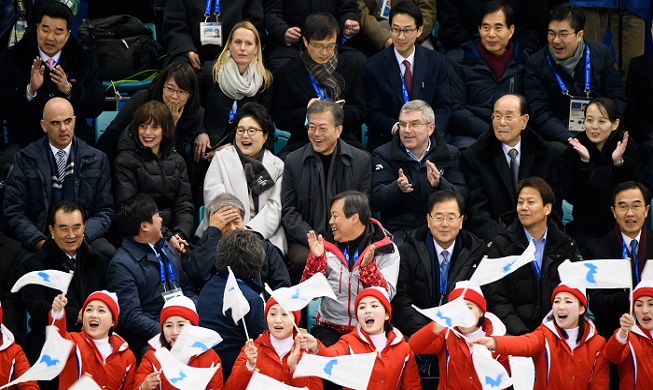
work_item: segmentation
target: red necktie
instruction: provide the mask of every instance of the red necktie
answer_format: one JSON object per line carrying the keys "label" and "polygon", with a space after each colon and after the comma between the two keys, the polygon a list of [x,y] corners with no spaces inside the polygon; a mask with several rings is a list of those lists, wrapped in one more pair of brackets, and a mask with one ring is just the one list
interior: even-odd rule
{"label": "red necktie", "polygon": [[412,93],[412,75],[410,62],[408,60],[404,60],[402,63],[406,68],[405,72],[404,73],[404,80],[409,97],[411,97]]}

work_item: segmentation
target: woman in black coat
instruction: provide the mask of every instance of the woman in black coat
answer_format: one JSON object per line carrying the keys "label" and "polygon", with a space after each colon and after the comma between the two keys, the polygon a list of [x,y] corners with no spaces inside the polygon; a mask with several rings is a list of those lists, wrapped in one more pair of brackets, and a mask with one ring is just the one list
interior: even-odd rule
{"label": "woman in black coat", "polygon": [[183,252],[186,238],[191,237],[195,212],[192,199],[185,160],[175,151],[173,137],[175,127],[173,117],[164,103],[157,101],[150,101],[137,110],[133,117],[128,133],[124,133],[119,145],[119,153],[114,162],[114,199],[118,202],[138,193],[144,193],[149,195],[156,201],[162,221],[162,233],[170,239],[170,243],[178,250]]}
{"label": "woman in black coat", "polygon": [[612,191],[619,183],[637,179],[639,159],[635,143],[629,138],[628,133],[619,129],[620,122],[616,104],[608,98],[596,98],[586,106],[585,131],[568,140],[568,147],[563,156],[560,176],[565,200],[573,205],[573,221],[566,225],[566,232],[572,236],[581,248],[591,239],[600,237],[607,233],[614,226],[614,219],[610,209],[611,203],[610,199]]}

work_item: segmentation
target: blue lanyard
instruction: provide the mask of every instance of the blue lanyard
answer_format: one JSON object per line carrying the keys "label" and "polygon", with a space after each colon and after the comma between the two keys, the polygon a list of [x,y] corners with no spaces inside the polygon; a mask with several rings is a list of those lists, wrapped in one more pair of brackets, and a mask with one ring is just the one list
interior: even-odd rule
{"label": "blue lanyard", "polygon": [[534,262],[534,265],[538,280],[540,280],[541,270],[540,266],[537,261],[536,259]]}
{"label": "blue lanyard", "polygon": [[312,74],[309,73],[309,77],[317,96],[320,100],[328,99],[329,97],[327,92],[325,90],[325,94],[323,94],[318,84],[312,75]]}
{"label": "blue lanyard", "polygon": [[[172,263],[165,253],[165,251],[161,247],[161,252],[166,259],[167,261],[168,271],[170,276],[170,280],[175,283],[176,279],[173,267],[172,268]],[[160,266],[160,280],[162,284],[165,284],[167,280],[165,273],[164,265],[161,259],[161,255],[157,253],[157,258],[159,262]]]}
{"label": "blue lanyard", "polygon": [[[205,16],[207,16],[211,15],[211,1],[213,0],[206,0],[205,11]],[[222,0],[215,0],[214,11],[214,13],[219,15],[220,13],[220,1]]]}
{"label": "blue lanyard", "polygon": [[359,256],[358,248],[354,253],[353,258],[353,263],[351,260],[349,256],[347,248],[344,248],[343,253],[345,257],[348,262],[350,268],[352,268],[355,263],[356,263]]}
{"label": "blue lanyard", "polygon": [[234,102],[230,110],[229,115],[229,119],[230,123],[234,118],[238,108],[237,106],[237,102],[235,99]]}
{"label": "blue lanyard", "polygon": [[[448,281],[448,275],[443,275],[442,272],[442,267],[437,267],[439,268],[440,278],[440,293],[441,297],[444,296],[445,292],[447,291]],[[449,261],[449,268],[451,265],[451,258]]]}
{"label": "blue lanyard", "polygon": [[630,258],[635,260],[635,264],[634,265],[636,284],[639,284],[640,280],[640,276],[638,262],[638,258],[631,255],[629,257],[629,253],[628,248],[625,242],[626,241],[622,241],[622,258],[625,259]]}
{"label": "blue lanyard", "polygon": [[404,104],[409,102],[410,100],[408,94],[406,85],[403,73],[401,76],[402,87],[402,91],[404,102]]}
{"label": "blue lanyard", "polygon": [[[590,51],[589,46],[586,45],[585,71],[585,89],[584,91],[588,99],[590,95],[590,73],[591,69],[590,60]],[[564,95],[570,96],[569,92],[566,86],[563,81],[557,73],[554,68],[547,53],[546,58],[548,63],[551,68],[556,79]]]}

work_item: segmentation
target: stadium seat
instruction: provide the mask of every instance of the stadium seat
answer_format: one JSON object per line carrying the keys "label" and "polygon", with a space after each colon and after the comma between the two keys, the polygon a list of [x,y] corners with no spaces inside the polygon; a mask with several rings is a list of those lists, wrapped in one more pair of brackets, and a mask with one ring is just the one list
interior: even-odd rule
{"label": "stadium seat", "polygon": [[119,111],[104,111],[94,120],[95,140],[96,142],[117,115]]}

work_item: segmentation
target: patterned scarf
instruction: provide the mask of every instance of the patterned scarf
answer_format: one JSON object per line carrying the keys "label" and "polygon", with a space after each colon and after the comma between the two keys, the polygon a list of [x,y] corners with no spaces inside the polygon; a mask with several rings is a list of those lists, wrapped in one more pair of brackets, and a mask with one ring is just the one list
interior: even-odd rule
{"label": "patterned scarf", "polygon": [[243,154],[238,147],[234,145],[244,169],[248,187],[254,194],[259,195],[274,185],[274,182],[262,162],[265,151],[264,147],[254,159]]}
{"label": "patterned scarf", "polygon": [[345,81],[342,75],[336,72],[338,61],[337,51],[335,51],[333,56],[324,64],[316,64],[313,60],[307,53],[302,50],[300,53],[300,57],[309,73],[313,76],[319,85],[324,87],[328,92],[331,99],[336,100],[340,100],[340,96],[345,87]]}

